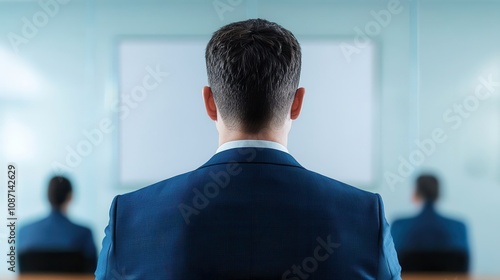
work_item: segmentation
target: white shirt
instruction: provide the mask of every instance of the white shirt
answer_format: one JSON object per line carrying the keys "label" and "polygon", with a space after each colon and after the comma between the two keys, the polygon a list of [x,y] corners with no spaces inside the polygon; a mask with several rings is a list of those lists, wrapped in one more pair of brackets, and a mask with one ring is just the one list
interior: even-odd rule
{"label": "white shirt", "polygon": [[288,153],[288,152],[287,148],[279,143],[271,141],[263,140],[236,140],[234,141],[230,141],[223,144],[217,149],[216,153],[235,148],[266,148],[275,149],[283,152]]}

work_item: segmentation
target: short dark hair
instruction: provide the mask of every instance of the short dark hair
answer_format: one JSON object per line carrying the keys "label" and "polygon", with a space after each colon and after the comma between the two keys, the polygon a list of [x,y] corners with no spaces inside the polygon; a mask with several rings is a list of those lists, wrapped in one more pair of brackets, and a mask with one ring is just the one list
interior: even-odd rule
{"label": "short dark hair", "polygon": [[435,202],[439,197],[439,181],[436,176],[429,174],[422,174],[424,175],[420,175],[417,179],[416,186],[416,192],[418,196],[419,196],[426,201],[431,202]]}
{"label": "short dark hair", "polygon": [[55,176],[50,179],[48,186],[48,199],[52,207],[56,209],[60,209],[62,205],[66,202],[69,196],[72,192],[72,185],[70,181],[66,177],[60,176]]}
{"label": "short dark hair", "polygon": [[277,124],[282,124],[291,105],[300,80],[301,58],[301,51],[299,43],[293,34],[278,24],[261,19],[249,19],[249,20],[232,23],[221,28],[214,33],[206,48],[206,61],[208,80],[217,106],[222,117],[229,128],[240,127],[244,132],[255,133],[270,125]]}

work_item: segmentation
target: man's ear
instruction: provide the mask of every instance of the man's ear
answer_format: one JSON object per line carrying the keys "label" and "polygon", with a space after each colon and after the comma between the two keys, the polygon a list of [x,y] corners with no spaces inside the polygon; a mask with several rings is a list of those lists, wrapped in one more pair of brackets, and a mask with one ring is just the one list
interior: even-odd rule
{"label": "man's ear", "polygon": [[422,199],[419,194],[415,191],[414,190],[412,197],[412,202],[415,204],[420,204],[422,201]]}
{"label": "man's ear", "polygon": [[69,194],[68,192],[65,202],[69,202],[68,203],[72,201],[73,197],[73,195],[71,191]]}
{"label": "man's ear", "polygon": [[213,96],[213,94],[210,87],[206,86],[204,87],[203,88],[202,93],[206,110],[207,114],[213,121],[217,121],[217,110]]}
{"label": "man's ear", "polygon": [[299,116],[301,111],[303,100],[305,93],[305,89],[302,87],[301,87],[296,90],[296,91],[291,108],[290,113],[290,118],[293,120],[297,119]]}

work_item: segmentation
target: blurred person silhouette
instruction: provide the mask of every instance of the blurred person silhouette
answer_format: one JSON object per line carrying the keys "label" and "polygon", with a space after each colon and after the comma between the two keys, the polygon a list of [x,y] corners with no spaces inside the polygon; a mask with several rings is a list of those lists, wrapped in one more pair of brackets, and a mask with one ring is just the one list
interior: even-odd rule
{"label": "blurred person silhouette", "polygon": [[[70,221],[67,215],[69,205],[72,200],[73,190],[72,184],[66,177],[60,176],[55,176],[50,179],[48,186],[47,194],[51,207],[51,211],[49,215],[42,219],[26,225],[20,228],[17,240],[17,249],[20,256],[20,264],[21,272],[51,271],[52,272],[94,272],[97,260],[97,252],[91,230],[86,227],[78,225]],[[76,261],[84,263],[70,264]]]}
{"label": "blurred person silhouette", "polygon": [[467,231],[465,224],[457,220],[445,217],[438,213],[436,209],[436,204],[440,196],[440,187],[438,178],[431,174],[422,174],[417,178],[413,197],[413,201],[417,204],[421,205],[421,212],[414,217],[395,220],[391,226],[391,230],[400,263],[404,272],[430,271],[453,272],[467,272],[469,261],[469,249]]}
{"label": "blurred person silhouette", "polygon": [[95,275],[97,280],[114,278],[118,274],[124,279],[219,279],[401,279],[400,269],[380,195],[364,191],[305,169],[292,156],[286,148],[288,136],[292,123],[300,115],[305,89],[298,86],[301,66],[301,52],[299,43],[293,34],[278,24],[261,19],[252,19],[226,25],[214,33],[206,48],[205,55],[209,85],[202,90],[207,115],[214,122],[219,134],[219,148],[208,162],[196,169],[130,193],[116,196],[111,204],[108,223]]}

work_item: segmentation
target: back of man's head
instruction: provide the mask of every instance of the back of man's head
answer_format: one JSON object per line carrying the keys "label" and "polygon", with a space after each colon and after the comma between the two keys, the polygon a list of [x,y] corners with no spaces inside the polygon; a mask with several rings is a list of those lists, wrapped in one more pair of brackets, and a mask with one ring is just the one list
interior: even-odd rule
{"label": "back of man's head", "polygon": [[53,209],[60,210],[64,203],[69,199],[72,192],[72,186],[70,181],[66,177],[60,176],[53,176],[49,182],[48,189],[48,198],[51,205]]}
{"label": "back of man's head", "polygon": [[246,133],[255,133],[264,128],[281,125],[286,118],[293,100],[294,94],[299,84],[301,64],[301,54],[300,45],[292,33],[275,23],[260,19],[252,19],[226,25],[214,33],[206,48],[206,59],[208,79],[218,109],[224,122],[229,129],[239,129]]}
{"label": "back of man's head", "polygon": [[439,183],[438,179],[434,175],[428,174],[422,174],[424,175],[420,175],[417,179],[416,186],[416,194],[422,199],[427,202],[436,202],[439,197]]}

